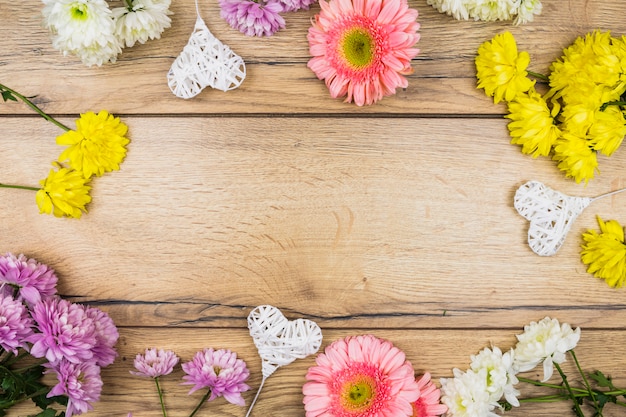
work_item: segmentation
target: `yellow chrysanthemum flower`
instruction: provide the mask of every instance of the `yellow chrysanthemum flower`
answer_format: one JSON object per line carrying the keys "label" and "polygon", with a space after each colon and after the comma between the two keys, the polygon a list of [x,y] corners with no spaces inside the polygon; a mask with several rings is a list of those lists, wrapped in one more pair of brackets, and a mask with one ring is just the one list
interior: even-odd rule
{"label": "yellow chrysanthemum flower", "polygon": [[479,48],[475,61],[477,72],[478,88],[484,88],[486,95],[494,97],[494,103],[498,103],[503,100],[512,101],[518,93],[527,92],[535,83],[527,77],[527,68],[531,58],[528,53],[524,51],[518,54],[517,46],[513,36],[509,31],[495,36],[491,41],[484,42]]}
{"label": "yellow chrysanthemum flower", "polygon": [[[605,101],[618,99],[626,85],[624,84],[622,63],[620,47],[614,44],[615,39],[611,37],[609,32],[595,31],[584,36],[577,38],[574,43],[564,50],[563,56],[552,64],[550,68],[551,73],[549,77],[551,89],[550,96],[559,91],[565,102],[569,104],[578,103],[582,100],[587,100],[590,96],[598,93],[597,87],[601,87],[600,94],[608,94]],[[620,84],[623,90],[618,92]]]}
{"label": "yellow chrysanthemum flower", "polygon": [[512,138],[511,143],[521,145],[523,154],[532,154],[533,159],[539,156],[548,156],[557,139],[561,136],[561,132],[557,126],[549,108],[546,102],[540,94],[536,92],[533,86],[527,93],[519,93],[508,105],[509,114],[504,117],[513,120],[507,125]]}
{"label": "yellow chrysanthemum flower", "polygon": [[117,118],[105,111],[101,111],[97,115],[91,111],[84,114],[76,121],[77,131],[71,130],[57,137],[57,144],[70,146],[62,152],[60,156],[61,161],[69,160],[70,166],[76,170],[84,173],[85,177],[89,178],[93,175],[101,176],[105,172],[119,170],[119,165],[126,155],[126,146],[130,141],[125,137],[128,127]]}
{"label": "yellow chrysanthemum flower", "polygon": [[52,214],[57,217],[68,216],[66,217],[81,218],[82,212],[86,212],[85,206],[92,200],[89,194],[91,187],[87,185],[88,181],[81,172],[66,168],[61,168],[57,171],[51,169],[47,178],[40,181],[41,188],[36,195],[36,201],[41,213]]}
{"label": "yellow chrysanthemum flower", "polygon": [[626,119],[622,110],[617,106],[608,106],[604,111],[597,110],[594,117],[594,122],[589,129],[588,136],[594,150],[602,153],[608,156],[612,155],[620,146],[626,134]]}
{"label": "yellow chrysanthemum flower", "polygon": [[558,161],[558,168],[566,173],[566,177],[574,178],[578,184],[583,180],[587,182],[594,177],[594,173],[598,165],[597,156],[596,152],[590,148],[589,143],[586,139],[581,138],[568,132],[563,132],[553,148],[554,152],[553,159]]}
{"label": "yellow chrysanthemum flower", "polygon": [[609,286],[617,288],[624,286],[626,282],[626,245],[624,241],[624,228],[615,220],[604,222],[598,217],[601,233],[591,230],[583,234],[583,238],[586,243],[582,245],[581,259],[584,264],[588,265],[587,272],[593,274],[594,276],[605,280]]}

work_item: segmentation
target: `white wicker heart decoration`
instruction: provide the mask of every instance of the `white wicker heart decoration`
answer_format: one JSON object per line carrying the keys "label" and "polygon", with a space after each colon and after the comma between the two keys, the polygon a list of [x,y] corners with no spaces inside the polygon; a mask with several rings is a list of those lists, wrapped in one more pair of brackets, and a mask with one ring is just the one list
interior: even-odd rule
{"label": "white wicker heart decoration", "polygon": [[514,198],[514,206],[518,213],[530,222],[528,233],[528,244],[535,253],[541,256],[554,256],[562,245],[575,219],[595,200],[624,191],[623,189],[615,191],[593,198],[569,196],[554,190],[537,181],[529,181],[518,188]]}
{"label": "white wicker heart decoration", "polygon": [[248,328],[262,360],[262,370],[263,378],[260,386],[246,416],[250,414],[265,381],[278,367],[285,366],[297,359],[306,357],[317,352],[321,345],[323,336],[320,327],[313,321],[300,318],[292,321],[288,320],[278,308],[268,305],[263,305],[255,308],[248,316]]}
{"label": "white wicker heart decoration", "polygon": [[188,99],[197,95],[207,86],[224,91],[231,90],[238,87],[244,81],[246,74],[245,63],[241,57],[235,53],[212,34],[198,13],[194,29],[186,46],[173,63],[167,75],[169,88],[177,97]]}

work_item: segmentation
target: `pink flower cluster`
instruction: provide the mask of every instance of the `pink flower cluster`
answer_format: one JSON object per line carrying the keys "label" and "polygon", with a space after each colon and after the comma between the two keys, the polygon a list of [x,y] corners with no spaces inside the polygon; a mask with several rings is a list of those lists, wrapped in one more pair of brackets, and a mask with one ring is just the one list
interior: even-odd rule
{"label": "pink flower cluster", "polygon": [[[250,375],[246,363],[237,357],[236,353],[223,349],[215,350],[210,347],[196,353],[191,361],[185,362],[181,366],[184,373],[182,385],[194,385],[188,393],[191,394],[198,390],[206,390],[206,394],[201,401],[196,410],[200,407],[205,400],[209,402],[219,397],[223,397],[230,403],[241,406],[245,405],[242,393],[250,389],[246,382]],[[134,361],[135,371],[129,371],[133,375],[157,379],[173,372],[174,368],[179,361],[179,357],[171,350],[148,348],[144,354],[138,354]]]}
{"label": "pink flower cluster", "polygon": [[119,337],[117,329],[111,318],[99,309],[72,303],[59,297],[56,290],[57,277],[51,268],[25,256],[8,253],[0,257],[0,348],[17,355],[20,348],[30,353],[34,358],[46,358],[45,373],[56,373],[58,382],[50,391],[47,397],[64,396],[68,398],[66,417],[85,412],[93,408],[92,403],[99,400],[102,384],[100,369],[109,365],[115,360],[117,353],[114,347]]}
{"label": "pink flower cluster", "polygon": [[291,12],[303,9],[307,9],[317,0],[219,0],[221,11],[220,16],[232,27],[238,30],[248,36],[271,36],[279,30],[285,27],[285,21],[281,14],[284,12]]}

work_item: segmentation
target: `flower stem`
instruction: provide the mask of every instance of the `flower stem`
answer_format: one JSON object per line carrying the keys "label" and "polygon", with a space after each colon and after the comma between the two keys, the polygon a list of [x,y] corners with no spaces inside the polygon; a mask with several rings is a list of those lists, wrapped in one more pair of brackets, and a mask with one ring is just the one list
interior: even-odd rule
{"label": "flower stem", "polygon": [[207,400],[211,394],[211,389],[209,388],[207,392],[202,398],[196,407],[192,412],[189,417],[193,417],[199,410],[202,406]]}
{"label": "flower stem", "polygon": [[0,91],[5,91],[18,98],[26,104],[45,119],[49,121],[64,130],[67,131],[71,130],[71,129],[55,119],[47,114],[26,97],[14,90],[0,83]]}
{"label": "flower stem", "polygon": [[603,111],[609,106],[611,105],[626,106],[626,101],[621,101],[617,100],[619,101],[610,101],[605,103],[601,105],[600,110]]}
{"label": "flower stem", "polygon": [[[535,386],[545,387],[550,388],[562,390],[566,388],[563,385],[553,384],[546,383],[518,376],[518,381],[523,382],[531,384]],[[586,394],[587,390],[574,387],[572,387],[571,390]]]}
{"label": "flower stem", "polygon": [[595,394],[592,390],[588,380],[581,366],[573,349],[569,351],[569,352],[574,360],[576,366],[578,371],[581,376],[589,394],[589,396],[593,403],[594,409],[595,407],[597,417],[602,417],[601,406],[600,408]]}
{"label": "flower stem", "polygon": [[536,78],[540,79],[544,81],[549,81],[549,77],[540,73],[532,72],[534,71],[528,71],[527,69],[527,73],[532,76]]}
{"label": "flower stem", "polygon": [[25,367],[13,370],[13,373],[17,374],[21,374],[29,370],[40,366],[47,362],[47,359],[43,358],[45,359],[43,359]]}
{"label": "flower stem", "polygon": [[585,417],[581,409],[577,399],[574,393],[567,380],[567,376],[565,374],[562,370],[559,364],[554,363],[555,368],[556,368],[560,375],[572,401],[574,405],[574,409],[578,417]]}
{"label": "flower stem", "polygon": [[11,408],[11,407],[24,401],[35,397],[41,395],[46,394],[50,391],[50,387],[45,387],[33,393],[28,395],[11,401],[5,402],[0,402],[0,410]]}
{"label": "flower stem", "polygon": [[10,188],[27,190],[38,191],[41,189],[37,187],[24,186],[18,185],[6,184],[0,183],[0,188]]}
{"label": "flower stem", "polygon": [[163,417],[167,417],[167,415],[164,403],[163,393],[159,383],[159,379],[160,378],[156,377],[154,379],[159,397],[161,407],[162,411]]}

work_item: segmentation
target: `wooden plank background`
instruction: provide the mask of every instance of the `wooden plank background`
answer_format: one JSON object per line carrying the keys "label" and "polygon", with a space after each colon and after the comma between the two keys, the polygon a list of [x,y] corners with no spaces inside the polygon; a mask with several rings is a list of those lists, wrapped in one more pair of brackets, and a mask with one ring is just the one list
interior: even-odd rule
{"label": "wooden plank background", "polygon": [[[129,125],[130,149],[120,171],[95,179],[89,213],[78,221],[39,215],[32,192],[0,189],[0,251],[24,253],[56,268],[62,295],[106,310],[120,327],[119,360],[104,372],[104,393],[92,416],[161,415],[151,382],[129,375],[135,354],[153,346],[175,349],[186,360],[202,347],[231,348],[250,364],[252,391],[244,395],[248,404],[260,382],[260,362],[246,328],[246,315],[258,304],[275,304],[291,319],[302,317],[318,321],[324,333],[324,345],[350,334],[375,333],[404,349],[418,372],[429,371],[436,378],[451,376],[453,367],[467,368],[470,355],[491,344],[507,349],[526,323],[550,315],[584,329],[578,353],[592,371],[598,367],[626,385],[625,290],[615,290],[586,273],[579,256],[582,231],[597,228],[596,215],[626,223],[626,193],[595,202],[577,219],[561,251],[555,257],[539,258],[526,245],[527,222],[511,206],[516,188],[532,178],[570,195],[594,196],[626,186],[626,150],[600,160],[600,174],[586,186],[564,178],[550,159],[530,159],[509,143],[503,105],[495,105],[476,87],[473,59],[480,43],[505,30],[513,31],[520,49],[531,51],[531,69],[542,73],[576,37],[595,29],[610,30],[616,37],[626,33],[622,1],[544,0],[544,13],[533,23],[517,27],[509,23],[459,22],[438,13],[423,0],[408,0],[420,12],[421,40],[408,88],[365,109],[330,98],[324,85],[308,68],[307,28],[319,7],[286,15],[287,28],[268,39],[249,38],[229,28],[219,16],[217,1],[200,2],[201,13],[213,33],[246,60],[248,76],[240,88],[227,93],[208,89],[192,100],[177,99],[167,88],[166,73],[191,32],[195,18],[192,0],[175,0],[171,26],[160,39],[124,51],[116,64],[89,68],[53,49],[47,31],[41,27],[41,2],[0,2],[0,81],[30,97],[45,110],[70,126],[80,112],[108,109]],[[0,167],[0,181],[36,186],[60,151],[54,140],[60,130],[17,103],[0,103],[4,163]],[[267,381],[253,416],[303,416],[301,387],[312,356],[281,369]],[[176,377],[165,383],[172,416],[188,416],[189,401]],[[510,416],[568,415],[569,403],[512,410]],[[216,400],[201,415],[243,416],[247,410]],[[606,416],[618,416],[623,410],[608,408]],[[25,407],[13,415],[25,415],[31,410]]]}

